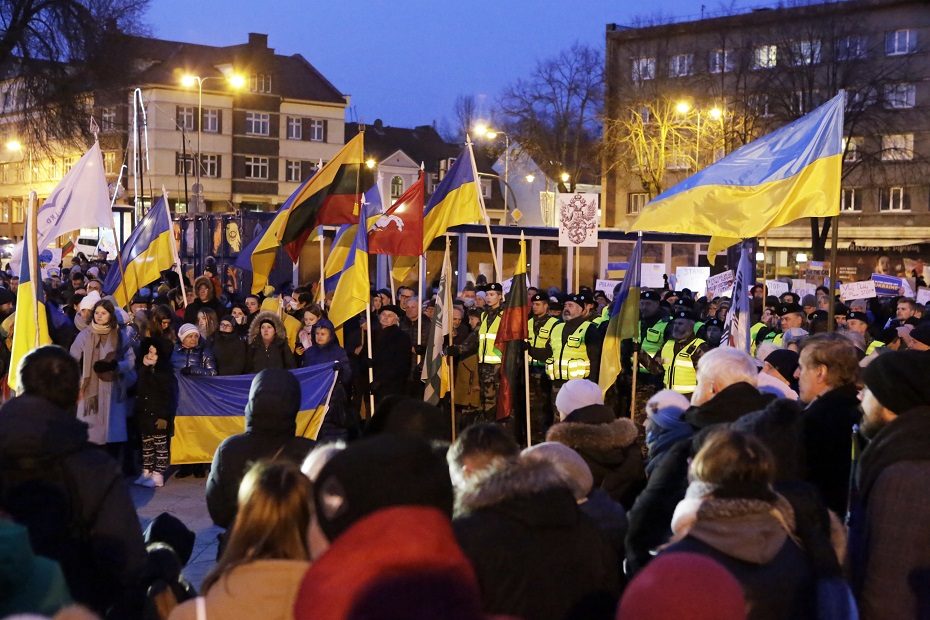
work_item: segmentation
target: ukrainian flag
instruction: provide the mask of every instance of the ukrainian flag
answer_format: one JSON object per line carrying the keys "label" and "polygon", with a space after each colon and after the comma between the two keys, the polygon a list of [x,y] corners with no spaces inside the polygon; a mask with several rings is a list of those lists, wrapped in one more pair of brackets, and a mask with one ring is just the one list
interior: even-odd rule
{"label": "ukrainian flag", "polygon": [[163,197],[152,206],[124,244],[117,261],[117,265],[109,271],[103,285],[104,291],[113,296],[117,306],[125,308],[139,289],[160,278],[162,271],[171,268],[175,263],[176,258],[172,228],[165,198]]}
{"label": "ukrainian flag", "polygon": [[635,245],[624,279],[617,294],[614,298],[611,306],[608,323],[602,348],[599,382],[601,389],[605,393],[615,382],[621,371],[621,341],[628,339],[637,338],[639,333],[642,250],[642,235],[640,234]]}
{"label": "ukrainian flag", "polygon": [[8,385],[13,392],[19,388],[19,364],[28,353],[41,346],[51,344],[46,311],[44,292],[38,269],[36,212],[34,194],[30,198],[19,273],[19,284],[16,297],[16,308],[13,327],[13,338],[8,378]]}
{"label": "ukrainian flag", "polygon": [[366,210],[362,209],[359,214],[359,222],[356,226],[352,244],[347,254],[332,301],[329,307],[329,318],[335,327],[339,327],[349,319],[366,310],[370,301],[370,282],[368,246],[368,238]]}
{"label": "ukrainian flag", "polygon": [[648,203],[630,230],[709,235],[734,240],[756,237],[768,230],[805,217],[828,217],[839,215],[845,92],[841,93],[809,114],[741,148],[661,194]]}
{"label": "ukrainian flag", "polygon": [[[430,198],[424,212],[424,234],[423,249],[428,248],[432,241],[444,234],[452,226],[476,222],[483,218],[483,204],[475,166],[471,143],[468,143],[459,157],[444,177]],[[402,282],[420,258],[404,256],[396,258],[392,274],[395,279]]]}
{"label": "ukrainian flag", "polygon": [[[172,464],[210,463],[219,444],[226,438],[245,431],[245,418],[243,413],[248,402],[249,393],[254,374],[211,377],[190,377],[178,375],[179,398],[171,447]],[[331,364],[327,363],[309,367],[291,370],[301,385],[301,400],[297,418],[297,435],[312,439],[316,438],[325,416],[329,398],[336,376]]]}

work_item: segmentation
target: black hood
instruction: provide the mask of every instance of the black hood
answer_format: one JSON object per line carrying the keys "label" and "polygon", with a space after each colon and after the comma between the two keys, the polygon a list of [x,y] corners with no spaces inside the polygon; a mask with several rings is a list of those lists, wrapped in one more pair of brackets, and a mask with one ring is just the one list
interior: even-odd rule
{"label": "black hood", "polygon": [[263,431],[289,433],[293,435],[296,431],[296,416],[299,409],[301,394],[300,384],[293,374],[283,369],[264,369],[252,379],[248,403],[245,408],[246,426],[247,431]]}
{"label": "black hood", "polygon": [[37,455],[66,454],[80,449],[87,441],[87,425],[79,420],[72,414],[64,411],[45,399],[37,396],[21,395],[4,404],[0,411],[0,454],[9,457],[16,457]]}
{"label": "black hood", "polygon": [[774,395],[760,393],[754,386],[745,382],[740,382],[729,386],[717,393],[703,405],[690,407],[684,414],[685,420],[697,429],[702,429],[713,425],[733,422],[747,413],[764,409],[771,401],[775,399]]}

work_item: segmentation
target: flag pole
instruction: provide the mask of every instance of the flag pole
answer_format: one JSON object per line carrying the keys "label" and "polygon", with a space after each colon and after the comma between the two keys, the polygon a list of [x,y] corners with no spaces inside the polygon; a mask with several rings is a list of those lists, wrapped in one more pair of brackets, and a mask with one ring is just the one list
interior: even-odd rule
{"label": "flag pole", "polygon": [[[638,356],[640,344],[641,317],[637,316],[636,328],[633,334],[632,343],[633,347],[631,365],[632,376],[631,385],[631,395],[629,412],[631,420],[635,421],[636,398],[637,382],[639,370],[639,365]],[[638,231],[638,240],[642,238],[642,231]],[[632,277],[628,269],[626,277]],[[641,258],[640,260],[640,271],[641,269]],[[640,280],[640,289],[642,284]]]}
{"label": "flag pole", "polygon": [[[456,439],[456,422],[454,365],[450,356],[445,356],[444,363],[448,363],[449,373],[449,393],[451,416],[451,435],[453,443]],[[443,318],[448,321],[449,328],[447,336],[447,344],[451,347],[453,343],[452,313],[453,313],[451,289],[451,272],[447,276],[443,306],[444,313],[448,313],[448,317]],[[450,253],[451,243],[450,236],[446,233],[446,254]]]}
{"label": "flag pole", "polygon": [[580,247],[575,245],[574,252],[574,290],[576,291],[580,290],[581,285],[580,282]]}
{"label": "flag pole", "polygon": [[832,217],[832,229],[831,242],[830,265],[829,303],[828,310],[828,332],[831,333],[835,331],[835,300],[836,280],[838,271],[837,262],[838,228],[840,217],[837,215]]}
{"label": "flag pole", "polygon": [[[532,443],[531,434],[531,419],[530,396],[529,373],[529,356],[528,349],[524,346],[523,355],[525,398],[526,433],[527,447],[531,447]],[[521,243],[525,252],[525,242],[523,230],[521,228]],[[525,273],[522,277],[526,278]]]}
{"label": "flag pole", "polygon": [[186,293],[186,288],[184,285],[184,278],[173,230],[171,215],[168,205],[168,194],[163,184],[162,189],[164,200],[164,206],[168,218],[169,226],[171,224],[170,245],[175,264],[177,274],[178,272],[180,287],[185,308],[188,304]]}
{"label": "flag pole", "polygon": [[[418,302],[420,305],[417,310],[419,314],[416,325],[417,327],[417,335],[416,342],[418,349],[422,344],[422,309],[424,290],[423,282],[424,276],[424,253],[418,256]],[[421,360],[419,352],[417,355],[417,363],[419,364]],[[401,309],[406,313],[406,308]]]}
{"label": "flag pole", "polygon": [[472,142],[471,143],[470,136],[466,135],[466,145],[469,151],[471,158],[473,176],[475,180],[479,205],[483,216],[486,232],[489,242],[491,256],[495,271],[495,281],[499,282],[501,278],[501,269],[496,252],[495,242],[491,232],[489,216],[488,216],[480,186],[480,178],[478,175]]}
{"label": "flag pole", "polygon": [[323,226],[319,226],[318,231],[318,235],[320,256],[320,304],[321,308],[325,309],[325,267],[324,244]]}
{"label": "flag pole", "polygon": [[396,303],[396,295],[394,279],[393,274],[393,258],[391,255],[387,255],[388,269],[388,278],[390,286],[391,296],[391,302],[392,304]]}
{"label": "flag pole", "polygon": [[[29,194],[28,211],[27,215],[29,223],[29,250],[33,255],[28,256],[30,273],[30,278],[33,279],[33,286],[36,288],[43,286],[41,278],[35,278],[35,275],[40,273],[38,267],[38,261],[39,249],[36,247],[38,242],[37,219],[36,207],[37,195],[35,191],[31,190]],[[35,348],[39,346],[41,337],[39,332],[38,311],[39,303],[33,303],[33,325],[36,327],[34,344]],[[14,373],[18,373],[18,369],[11,369]],[[15,316],[14,318],[14,331],[15,329]],[[22,385],[18,386],[22,391]]]}

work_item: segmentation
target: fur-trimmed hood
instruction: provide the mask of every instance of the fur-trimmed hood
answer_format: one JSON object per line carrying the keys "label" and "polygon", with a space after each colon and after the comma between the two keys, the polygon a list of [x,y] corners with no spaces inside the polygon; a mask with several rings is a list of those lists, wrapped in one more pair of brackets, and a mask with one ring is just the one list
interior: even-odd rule
{"label": "fur-trimmed hood", "polygon": [[275,326],[276,336],[287,343],[286,332],[282,320],[276,313],[269,311],[262,311],[257,313],[254,319],[249,326],[248,341],[250,344],[260,341],[260,327],[263,321],[267,320],[271,320]]}
{"label": "fur-trimmed hood", "polygon": [[553,465],[543,461],[532,462],[520,459],[515,462],[508,461],[469,480],[467,486],[458,493],[455,504],[455,516],[461,516],[485,508],[491,507],[516,498],[526,497],[554,489],[563,489],[570,496],[568,487]]}
{"label": "fur-trimmed hood", "polygon": [[209,297],[207,303],[211,302],[216,299],[216,293],[213,281],[207,276],[200,276],[194,279],[193,291],[196,298],[198,286],[205,285],[209,291]]}
{"label": "fur-trimmed hood", "polygon": [[554,425],[547,431],[546,440],[560,443],[581,451],[607,452],[618,448],[625,449],[636,441],[638,434],[635,424],[627,418],[620,418],[606,424],[593,424],[574,422],[562,422]]}

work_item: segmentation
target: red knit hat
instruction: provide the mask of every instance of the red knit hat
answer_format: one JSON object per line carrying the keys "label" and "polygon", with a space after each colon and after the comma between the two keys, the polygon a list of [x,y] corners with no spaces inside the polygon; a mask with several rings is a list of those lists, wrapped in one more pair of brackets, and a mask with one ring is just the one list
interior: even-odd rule
{"label": "red knit hat", "polygon": [[716,562],[704,556],[691,553],[663,553],[655,559],[633,579],[625,591],[616,615],[616,620],[666,620],[670,618],[687,618],[691,620],[746,620],[746,603],[741,585],[729,572]]}

